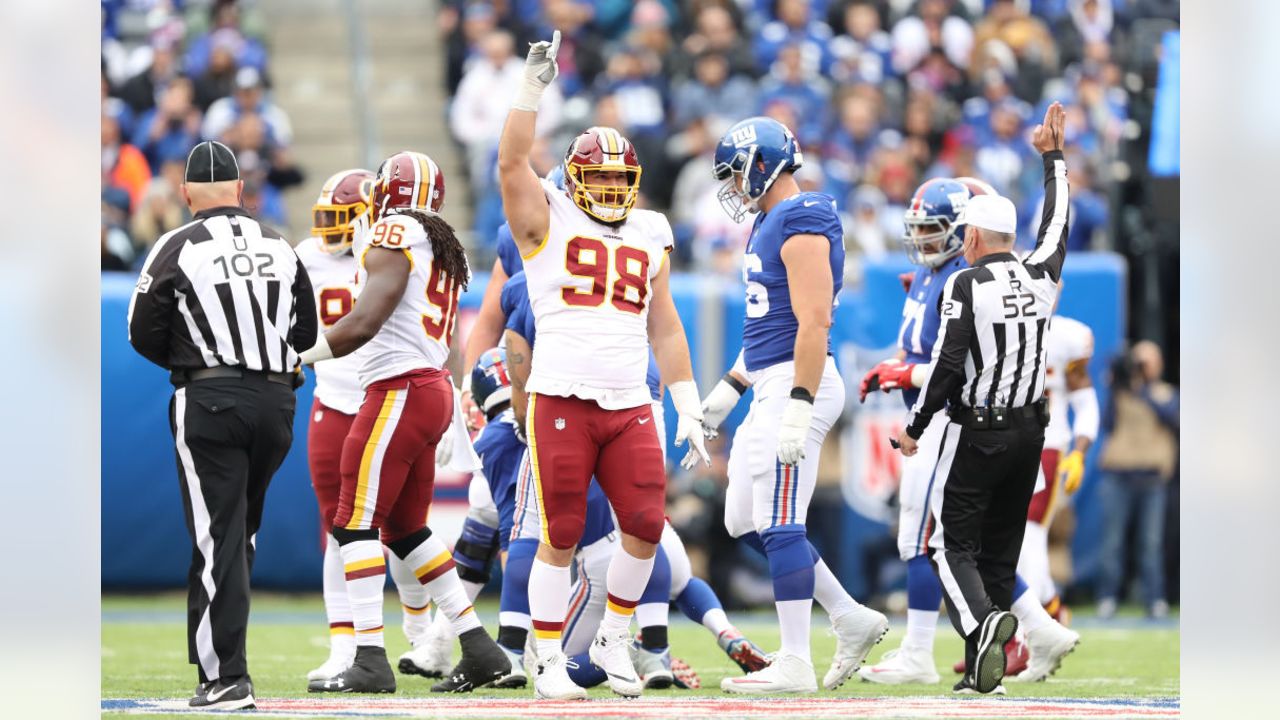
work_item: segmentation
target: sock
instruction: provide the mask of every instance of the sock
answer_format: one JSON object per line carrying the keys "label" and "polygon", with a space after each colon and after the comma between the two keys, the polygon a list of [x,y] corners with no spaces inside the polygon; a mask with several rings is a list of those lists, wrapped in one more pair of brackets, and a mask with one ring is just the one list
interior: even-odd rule
{"label": "sock", "polygon": [[1020,629],[1027,633],[1031,632],[1054,621],[1044,609],[1035,593],[1031,591],[1020,575],[1015,580],[1014,599],[1011,610],[1019,621]]}
{"label": "sock", "polygon": [[640,598],[644,591],[656,561],[656,556],[646,559],[636,558],[619,546],[608,568],[606,583],[607,595],[606,610],[599,629],[600,633],[625,631],[629,628],[632,616]]}
{"label": "sock", "polygon": [[534,558],[529,575],[529,605],[532,625],[539,657],[545,658],[563,651],[561,637],[568,606],[570,586],[570,567],[558,567]]}
{"label": "sock", "polygon": [[606,682],[607,676],[605,672],[590,661],[588,653],[582,653],[571,658],[567,666],[568,675],[572,681],[580,687],[587,688],[598,686]]}
{"label": "sock", "polygon": [[487,525],[474,518],[468,516],[464,522],[461,534],[454,548],[453,557],[459,577],[467,593],[472,603],[489,580],[492,561],[498,549],[498,529]]}
{"label": "sock", "polygon": [[806,659],[810,659],[810,622],[815,584],[813,559],[803,526],[792,524],[767,529],[761,536],[769,562],[770,572],[773,582],[775,601],[780,621],[781,651]]}
{"label": "sock", "polygon": [[[659,547],[655,556],[652,570],[635,610],[635,618],[643,634],[646,628],[661,626],[663,633],[663,644],[657,647],[666,648],[665,638],[669,617],[671,578],[671,570],[669,561],[663,549]],[[643,636],[645,646],[649,648],[649,636]]]}
{"label": "sock", "polygon": [[432,534],[429,528],[424,527],[415,533],[388,544],[392,551],[402,558],[433,599],[438,609],[450,622],[455,636],[482,626],[455,570],[455,564],[451,554],[442,542]]}
{"label": "sock", "polygon": [[412,646],[421,641],[432,621],[430,610],[430,595],[417,579],[411,567],[392,551],[387,559],[389,571],[396,586],[402,610],[402,631]]}
{"label": "sock", "polygon": [[[525,640],[531,624],[529,597],[529,577],[539,543],[534,539],[517,539],[510,543],[503,576],[499,612],[499,643],[511,650],[523,652]],[[512,641],[519,635],[519,645],[510,644],[501,639],[504,635],[503,630],[510,628],[505,636]]]}
{"label": "sock", "polygon": [[497,642],[506,649],[518,655],[523,656],[528,636],[528,626],[521,627],[505,624],[500,624],[497,638]]}
{"label": "sock", "polygon": [[336,540],[330,535],[327,539],[323,562],[323,596],[326,614],[330,630],[330,656],[337,658],[353,658],[355,653],[355,638],[350,605],[348,598],[341,550]]}
{"label": "sock", "polygon": [[907,563],[908,619],[906,633],[902,645],[931,652],[933,647],[939,614],[939,605],[942,599],[942,590],[940,582],[927,556],[921,555],[912,558]]}
{"label": "sock", "polygon": [[656,625],[650,625],[639,619],[639,613],[637,610],[637,621],[640,625],[641,629],[641,647],[651,652],[659,653],[669,648],[668,627],[666,624]]}
{"label": "sock", "polygon": [[1023,542],[1017,568],[1017,572],[1033,590],[1041,604],[1049,604],[1057,594],[1056,586],[1051,575],[1048,552],[1048,528],[1039,523],[1028,521],[1025,526]]}
{"label": "sock", "polygon": [[833,573],[819,555],[817,550],[812,544],[808,542],[810,553],[814,562],[814,573],[815,579],[814,598],[824,609],[832,620],[839,618],[856,609],[860,606],[843,587]]}
{"label": "sock", "polygon": [[382,546],[377,529],[354,531],[336,527],[331,533],[339,545],[342,557],[348,597],[351,609],[356,646],[384,646],[382,606],[385,577],[385,563]]}

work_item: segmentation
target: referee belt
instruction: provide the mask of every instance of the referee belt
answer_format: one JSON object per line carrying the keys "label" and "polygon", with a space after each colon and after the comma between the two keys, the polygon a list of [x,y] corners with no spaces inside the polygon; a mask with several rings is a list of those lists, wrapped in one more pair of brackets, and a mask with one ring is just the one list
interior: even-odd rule
{"label": "referee belt", "polygon": [[293,389],[302,384],[302,373],[287,373],[256,371],[237,367],[225,366],[196,369],[180,369],[171,371],[170,381],[175,386],[180,386],[191,382],[214,379],[226,379],[230,378],[241,379],[248,377],[258,377],[270,382],[283,385]]}
{"label": "referee belt", "polygon": [[1047,427],[1049,417],[1046,400],[1042,398],[1033,404],[1016,407],[983,407],[977,408],[969,407],[949,408],[947,412],[952,422],[974,429],[1007,429],[1012,421],[1024,422],[1033,421]]}

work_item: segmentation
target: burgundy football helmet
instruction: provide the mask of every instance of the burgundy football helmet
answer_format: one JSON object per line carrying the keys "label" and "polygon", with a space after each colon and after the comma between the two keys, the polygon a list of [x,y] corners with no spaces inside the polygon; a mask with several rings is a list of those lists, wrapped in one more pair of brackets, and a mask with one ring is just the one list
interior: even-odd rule
{"label": "burgundy football helmet", "polygon": [[373,184],[371,196],[372,208],[371,221],[375,222],[396,210],[417,210],[438,214],[443,205],[445,196],[444,177],[438,166],[426,154],[410,151],[401,151],[387,158],[380,167]]}
{"label": "burgundy football helmet", "polygon": [[[564,161],[566,190],[575,203],[585,212],[595,218],[607,223],[619,222],[625,219],[636,202],[642,170],[634,145],[612,127],[591,127],[578,136],[569,147]],[[626,174],[626,182],[622,185],[588,183],[585,176],[589,172],[620,172]]]}
{"label": "burgundy football helmet", "polygon": [[374,177],[372,172],[362,169],[349,169],[334,174],[324,183],[319,197],[313,207],[313,218],[312,235],[319,238],[322,249],[333,254],[339,254],[351,248],[356,222],[370,210],[370,194]]}

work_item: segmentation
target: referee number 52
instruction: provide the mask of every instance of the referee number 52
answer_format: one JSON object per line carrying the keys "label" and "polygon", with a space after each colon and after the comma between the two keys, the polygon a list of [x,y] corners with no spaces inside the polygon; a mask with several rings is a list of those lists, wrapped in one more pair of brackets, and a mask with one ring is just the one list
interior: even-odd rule
{"label": "referee number 52", "polygon": [[1036,314],[1033,309],[1035,302],[1035,296],[1031,293],[1023,293],[1019,294],[1011,294],[1002,296],[1002,303],[1005,310],[1004,318],[1028,317]]}

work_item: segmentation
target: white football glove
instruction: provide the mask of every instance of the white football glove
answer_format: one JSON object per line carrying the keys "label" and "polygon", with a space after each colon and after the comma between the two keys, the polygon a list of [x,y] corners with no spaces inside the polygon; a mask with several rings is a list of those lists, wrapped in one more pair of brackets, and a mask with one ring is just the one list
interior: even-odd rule
{"label": "white football glove", "polygon": [[455,428],[451,423],[437,443],[435,457],[435,464],[442,467],[448,465],[452,458],[453,452]]}
{"label": "white football glove", "polygon": [[705,435],[709,440],[718,437],[719,427],[741,399],[741,393],[735,387],[725,380],[721,379],[702,403],[701,408],[703,416],[703,428]]}
{"label": "white football glove", "polygon": [[560,43],[560,32],[555,30],[551,42],[543,41],[531,43],[524,69],[524,82],[512,104],[513,109],[536,112],[539,101],[544,91],[558,77],[558,68],[556,60]]}
{"label": "white football glove", "polygon": [[804,448],[811,421],[813,404],[805,400],[792,397],[788,402],[784,410],[778,432],[777,460],[784,465],[796,465],[805,455]]}
{"label": "white football glove", "polygon": [[680,465],[687,470],[693,468],[699,457],[707,467],[711,465],[710,457],[706,449],[702,425],[703,421],[698,392],[695,381],[687,380],[674,383],[668,387],[678,416],[677,429],[674,443],[676,447],[682,447],[687,440],[689,444],[689,451]]}

